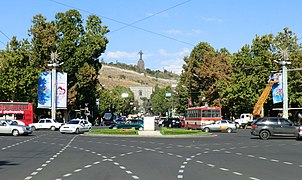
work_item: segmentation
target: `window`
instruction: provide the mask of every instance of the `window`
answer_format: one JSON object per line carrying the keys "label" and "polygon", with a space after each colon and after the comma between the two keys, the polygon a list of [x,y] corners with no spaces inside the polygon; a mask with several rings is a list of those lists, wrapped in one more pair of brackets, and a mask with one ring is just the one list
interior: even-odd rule
{"label": "window", "polygon": [[288,126],[292,124],[291,122],[283,118],[280,118],[281,125],[285,125]]}

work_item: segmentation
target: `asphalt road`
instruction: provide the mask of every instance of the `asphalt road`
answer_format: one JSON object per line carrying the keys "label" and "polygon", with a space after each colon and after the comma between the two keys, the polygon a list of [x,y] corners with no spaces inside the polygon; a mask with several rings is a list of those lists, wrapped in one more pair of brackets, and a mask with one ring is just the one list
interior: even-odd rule
{"label": "asphalt road", "polygon": [[241,129],[236,133],[215,133],[216,136],[207,137],[173,138],[129,137],[87,136],[79,135],[61,134],[57,131],[35,131],[31,136],[0,136],[0,179],[6,180],[59,180],[63,179],[80,180],[129,180],[137,179],[148,180],[173,180],[178,179],[197,180],[241,180],[245,179],[256,180],[302,180],[302,141],[297,141],[293,138],[274,138],[267,140],[261,140],[250,135],[248,129]]}

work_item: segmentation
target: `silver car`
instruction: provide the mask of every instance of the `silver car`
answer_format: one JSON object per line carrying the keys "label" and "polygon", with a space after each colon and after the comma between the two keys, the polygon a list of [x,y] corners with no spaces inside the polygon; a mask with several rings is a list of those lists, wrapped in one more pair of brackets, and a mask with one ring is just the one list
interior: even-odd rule
{"label": "silver car", "polygon": [[201,126],[201,130],[205,132],[215,131],[219,131],[223,132],[224,131],[229,133],[234,132],[235,132],[237,128],[234,122],[232,122],[228,120],[218,120],[220,121],[215,121],[214,123],[206,125]]}
{"label": "silver car", "polygon": [[27,135],[32,133],[32,131],[31,127],[27,126],[19,125],[15,123],[9,123],[5,121],[0,121],[0,134],[10,134],[14,136],[23,135]]}

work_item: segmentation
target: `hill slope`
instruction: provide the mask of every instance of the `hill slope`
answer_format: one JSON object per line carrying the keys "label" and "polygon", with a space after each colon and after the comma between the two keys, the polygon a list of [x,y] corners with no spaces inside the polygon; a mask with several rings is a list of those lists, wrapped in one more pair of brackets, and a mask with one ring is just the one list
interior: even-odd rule
{"label": "hill slope", "polygon": [[177,83],[177,79],[165,79],[153,77],[146,75],[143,73],[139,73],[134,71],[128,70],[106,65],[102,65],[102,68],[100,74],[101,74],[99,79],[101,84],[106,88],[111,89],[118,85],[126,87],[140,86],[149,87],[155,87],[157,84],[159,87],[163,87],[170,86]]}

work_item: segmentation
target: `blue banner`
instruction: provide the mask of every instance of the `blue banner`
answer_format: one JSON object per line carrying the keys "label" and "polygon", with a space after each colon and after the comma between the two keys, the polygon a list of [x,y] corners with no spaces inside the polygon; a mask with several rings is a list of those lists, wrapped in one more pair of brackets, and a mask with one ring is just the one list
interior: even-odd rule
{"label": "blue banner", "polygon": [[272,94],[273,100],[273,104],[279,103],[283,101],[283,95],[282,84],[277,84],[279,83],[275,84],[274,84],[272,88]]}
{"label": "blue banner", "polygon": [[51,72],[42,72],[39,78],[38,85],[38,108],[50,108],[51,106]]}

